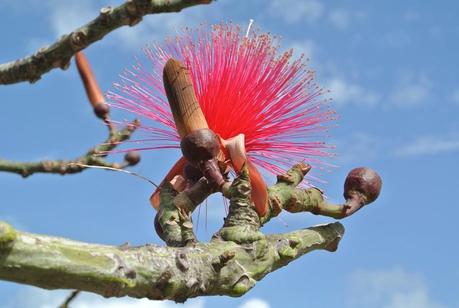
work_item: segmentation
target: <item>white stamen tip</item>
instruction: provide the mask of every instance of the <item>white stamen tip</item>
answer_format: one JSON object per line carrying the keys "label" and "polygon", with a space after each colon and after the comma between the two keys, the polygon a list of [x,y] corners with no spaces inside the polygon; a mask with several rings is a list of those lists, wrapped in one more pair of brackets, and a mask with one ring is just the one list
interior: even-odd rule
{"label": "white stamen tip", "polygon": [[249,19],[249,22],[245,37],[247,38],[249,35],[251,27],[252,26],[254,21],[253,19]]}
{"label": "white stamen tip", "polygon": [[76,163],[69,163],[68,165],[70,166],[75,165],[81,167],[88,168],[101,169],[115,171],[124,173],[129,174],[133,176],[137,177],[146,181],[150,183],[157,188],[159,187],[159,186],[149,179],[141,175],[131,171],[105,166],[88,165],[86,164],[78,163],[74,162]]}

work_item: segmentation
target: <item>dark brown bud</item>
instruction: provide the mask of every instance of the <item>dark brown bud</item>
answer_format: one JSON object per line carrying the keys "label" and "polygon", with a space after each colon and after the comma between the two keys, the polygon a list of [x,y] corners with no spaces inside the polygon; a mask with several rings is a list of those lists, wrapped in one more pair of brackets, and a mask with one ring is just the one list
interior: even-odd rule
{"label": "dark brown bud", "polygon": [[127,163],[131,166],[133,166],[139,163],[141,159],[140,154],[136,151],[131,151],[127,152],[124,158]]}
{"label": "dark brown bud", "polygon": [[197,166],[199,162],[212,159],[218,155],[220,148],[218,137],[216,135],[212,130],[206,128],[202,129],[196,130],[190,133],[182,139],[181,144],[181,149],[184,156],[192,165]]}
{"label": "dark brown bud", "polygon": [[376,200],[381,190],[382,185],[382,181],[380,176],[374,170],[365,167],[355,168],[356,169],[351,170],[346,178],[344,185],[344,197],[348,200],[355,197],[355,192],[359,193],[364,196],[363,204],[362,205],[370,203]]}
{"label": "dark brown bud", "polygon": [[198,180],[204,176],[200,169],[188,163],[187,163],[184,168],[184,172],[185,178],[193,183],[197,182]]}
{"label": "dark brown bud", "polygon": [[94,105],[94,112],[98,118],[105,119],[109,113],[109,106],[104,102],[99,102]]}
{"label": "dark brown bud", "polygon": [[218,163],[216,159],[211,159],[204,161],[200,162],[198,166],[201,171],[204,175],[205,177],[208,181],[210,185],[215,186],[219,188],[225,183],[225,181],[220,171]]}
{"label": "dark brown bud", "polygon": [[210,129],[205,128],[193,131],[184,137],[181,142],[181,149],[184,156],[191,165],[198,168],[204,175],[211,185],[215,185],[219,187],[224,183],[224,179],[222,175],[216,158],[220,150],[220,144],[217,135]]}

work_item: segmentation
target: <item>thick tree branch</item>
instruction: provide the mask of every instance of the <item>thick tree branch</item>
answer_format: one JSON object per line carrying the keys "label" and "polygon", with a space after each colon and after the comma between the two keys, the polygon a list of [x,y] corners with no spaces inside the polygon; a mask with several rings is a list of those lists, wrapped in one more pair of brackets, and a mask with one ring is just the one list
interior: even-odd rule
{"label": "thick tree branch", "polygon": [[113,150],[118,145],[129,138],[136,129],[139,123],[135,120],[123,129],[119,131],[114,128],[110,129],[108,139],[103,143],[96,146],[83,155],[73,160],[48,160],[36,162],[20,162],[0,159],[0,172],[9,172],[16,173],[24,177],[30,176],[35,173],[51,173],[64,175],[65,174],[71,174],[80,172],[87,168],[82,165],[87,165],[108,167],[117,169],[126,167],[131,164],[126,161],[121,164],[108,162],[103,158],[106,156],[106,152]]}
{"label": "thick tree branch", "polygon": [[40,79],[42,75],[55,68],[59,67],[65,69],[69,66],[71,57],[78,51],[84,49],[93,43],[102,39],[105,35],[118,28],[125,25],[132,26],[140,22],[143,16],[150,14],[154,14],[168,12],[178,12],[185,8],[201,4],[208,4],[213,0],[128,0],[123,4],[115,8],[108,7],[102,8],[98,17],[70,33],[63,36],[56,42],[46,47],[40,49],[33,55],[11,62],[0,64],[0,84],[11,84],[24,81],[35,82]]}
{"label": "thick tree branch", "polygon": [[289,233],[268,235],[250,243],[239,244],[215,238],[209,243],[200,243],[190,247],[175,248],[150,245],[139,247],[116,247],[84,243],[65,239],[16,231],[7,223],[0,223],[0,279],[51,289],[75,289],[92,292],[109,297],[129,296],[138,298],[161,299],[169,299],[182,302],[189,298],[207,295],[219,295],[240,296],[244,294],[266,275],[286,265],[290,262],[313,250],[320,249],[334,251],[344,232],[343,226],[338,223],[313,227]]}

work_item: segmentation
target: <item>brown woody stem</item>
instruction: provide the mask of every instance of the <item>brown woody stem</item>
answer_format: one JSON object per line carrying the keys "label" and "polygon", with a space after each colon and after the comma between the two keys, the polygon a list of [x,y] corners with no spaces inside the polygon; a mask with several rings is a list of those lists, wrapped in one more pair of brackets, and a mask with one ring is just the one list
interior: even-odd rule
{"label": "brown woody stem", "polygon": [[126,167],[131,164],[127,162],[121,163],[113,163],[107,162],[102,154],[112,150],[123,141],[129,139],[132,134],[138,126],[138,121],[136,120],[120,131],[115,130],[111,130],[109,138],[103,143],[96,146],[83,155],[73,160],[47,160],[35,162],[20,162],[0,159],[0,172],[9,172],[18,174],[23,177],[27,177],[35,173],[48,173],[65,175],[66,174],[72,174],[81,172],[87,168],[80,165],[88,165],[108,167],[117,169]]}
{"label": "brown woody stem", "polygon": [[11,84],[25,81],[34,82],[38,81],[42,75],[55,68],[60,68],[65,69],[69,67],[71,57],[77,52],[84,49],[96,41],[101,40],[104,36],[118,28],[127,25],[132,26],[140,22],[145,15],[172,12],[178,12],[185,8],[202,4],[208,4],[213,0],[127,0],[126,2],[114,8],[110,7],[105,7],[101,9],[98,17],[68,34],[62,36],[59,40],[48,46],[41,48],[34,54],[21,59],[16,60],[6,63],[0,64],[0,84]]}

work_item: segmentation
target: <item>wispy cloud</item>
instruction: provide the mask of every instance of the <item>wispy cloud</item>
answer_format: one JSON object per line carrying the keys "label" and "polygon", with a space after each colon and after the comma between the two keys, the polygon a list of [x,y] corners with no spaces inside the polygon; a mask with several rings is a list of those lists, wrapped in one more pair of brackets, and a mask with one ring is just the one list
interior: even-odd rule
{"label": "wispy cloud", "polygon": [[335,105],[340,106],[349,104],[358,105],[371,106],[375,106],[380,100],[380,95],[373,91],[366,89],[360,85],[346,80],[342,78],[333,78],[326,84],[326,88],[331,91],[331,97],[333,97]]}
{"label": "wispy cloud", "polygon": [[[9,0],[2,4],[9,9],[20,10],[24,11],[34,9],[43,12],[47,18],[45,22],[49,24],[52,36],[46,38],[31,38],[26,45],[27,51],[34,51],[38,48],[50,43],[50,41],[62,35],[70,32],[94,19],[99,13],[101,6],[115,6],[119,4],[119,1],[109,0],[102,4],[91,0],[68,1],[52,0],[43,0],[39,6],[33,0],[27,0],[27,5],[17,5],[17,1]],[[109,36],[110,38],[104,41],[110,42],[120,48],[126,50],[136,50],[155,40],[162,40],[165,34],[173,34],[175,30],[180,30],[186,26],[197,26],[204,18],[204,14],[208,18],[218,14],[218,8],[211,7],[212,10],[203,10],[199,8],[190,8],[179,13],[169,13],[149,15],[145,16],[143,21],[134,27],[122,27]]]}
{"label": "wispy cloud", "polygon": [[287,24],[292,24],[301,22],[313,24],[320,21],[329,22],[331,25],[340,30],[347,30],[354,23],[358,21],[362,21],[366,18],[366,14],[361,11],[351,10],[343,8],[339,8],[329,9],[324,6],[323,2],[316,0],[305,0],[300,2],[292,0],[275,0],[270,2],[268,9],[271,15],[280,19]]}
{"label": "wispy cloud", "polygon": [[348,304],[349,307],[358,308],[363,307],[386,308],[441,308],[445,307],[430,297],[428,287],[420,275],[414,274],[401,269],[396,268],[387,270],[363,270],[353,273],[350,277],[350,298]]}
{"label": "wispy cloud", "polygon": [[397,149],[394,153],[397,156],[408,156],[429,155],[446,153],[459,151],[459,134],[451,134],[447,135],[430,135],[420,136],[414,140]]}
{"label": "wispy cloud", "polygon": [[310,39],[306,39],[306,40],[299,41],[295,41],[288,45],[289,49],[292,48],[294,52],[294,55],[299,57],[302,53],[306,58],[310,59],[314,59],[314,54],[318,53],[319,49],[317,45],[314,41]]}
{"label": "wispy cloud", "polygon": [[340,164],[356,162],[361,162],[375,159],[377,155],[383,153],[384,144],[382,139],[364,132],[356,132],[352,134],[347,138],[336,140],[335,142],[337,149],[336,163]]}
{"label": "wispy cloud", "polygon": [[[83,292],[72,302],[71,307],[76,308],[172,308],[176,307],[185,308],[205,308],[205,300],[201,298],[188,300],[183,304],[177,304],[171,301],[157,301],[145,299],[136,299],[127,297],[119,298],[105,298],[95,294]],[[24,286],[22,290],[18,292],[16,300],[8,305],[8,307],[17,308],[50,308],[59,307],[71,292],[67,290],[50,291],[28,286]],[[270,308],[269,303],[262,299],[258,298],[252,298],[242,303],[238,308]]]}
{"label": "wispy cloud", "polygon": [[323,16],[324,12],[324,7],[321,1],[315,0],[305,0],[301,1],[289,0],[274,0],[270,2],[269,9],[270,14],[281,19],[286,23],[292,24],[297,22],[304,21],[312,23],[318,20]]}
{"label": "wispy cloud", "polygon": [[402,77],[401,77],[395,86],[391,94],[391,100],[394,105],[401,107],[412,107],[417,106],[426,102],[430,98],[432,87],[432,83],[430,79],[426,76],[421,74],[410,73]]}
{"label": "wispy cloud", "polygon": [[[195,10],[191,12],[188,10],[180,13],[175,13],[151,15],[145,16],[143,22],[133,27],[123,27],[117,30],[112,36],[111,42],[120,48],[130,50],[136,50],[155,40],[162,38],[165,32],[169,32],[197,22],[200,18],[202,10]],[[50,11],[49,23],[52,29],[56,35],[61,35],[69,32],[93,19],[97,13],[99,8],[95,6],[91,0],[69,1],[47,0]]]}
{"label": "wispy cloud", "polygon": [[328,14],[328,19],[331,23],[335,27],[340,30],[347,30],[351,25],[353,23],[357,21],[361,21],[365,19],[366,15],[365,13],[358,11],[344,9],[340,8],[342,9],[337,9],[331,10]]}
{"label": "wispy cloud", "polygon": [[[204,308],[205,304],[204,299],[192,299],[183,304],[176,304],[171,301],[154,301],[146,299],[136,299],[127,297],[119,298],[105,298],[101,296],[90,293],[82,293],[72,302],[71,307],[76,308],[171,308],[175,307],[188,308]],[[17,299],[15,302],[11,303],[9,307],[16,308],[48,308],[59,307],[70,293],[68,290],[51,291],[30,287],[24,287],[24,289],[18,293]]]}
{"label": "wispy cloud", "polygon": [[270,308],[270,306],[268,302],[262,299],[258,298],[253,298],[248,300],[238,307],[241,308]]}
{"label": "wispy cloud", "polygon": [[56,36],[59,36],[68,33],[90,21],[97,16],[98,12],[97,8],[93,6],[92,1],[88,0],[70,1],[49,0],[44,2],[48,8],[50,25]]}

